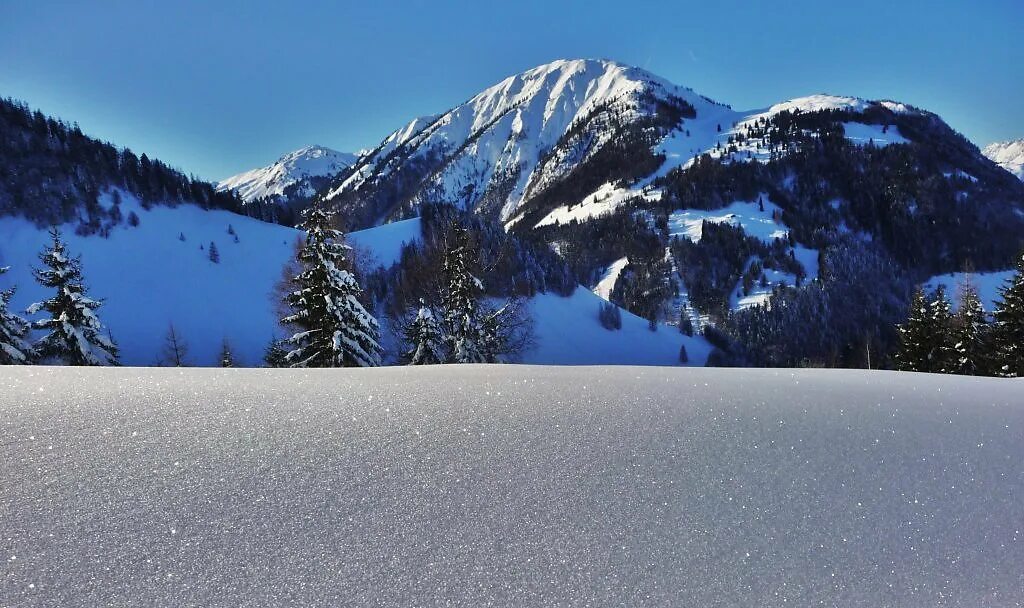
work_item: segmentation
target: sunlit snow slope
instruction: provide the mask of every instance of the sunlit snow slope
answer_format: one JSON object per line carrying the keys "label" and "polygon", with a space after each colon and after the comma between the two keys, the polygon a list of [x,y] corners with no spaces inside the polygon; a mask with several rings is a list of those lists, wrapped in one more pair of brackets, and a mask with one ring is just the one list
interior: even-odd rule
{"label": "sunlit snow slope", "polygon": [[[273,337],[286,335],[276,321],[281,317],[274,290],[286,262],[292,258],[299,231],[220,210],[205,210],[190,204],[143,209],[131,195],[122,192],[122,213],[136,212],[140,220],[138,227],[118,226],[108,238],[74,235],[74,225],[65,226],[63,232],[71,252],[82,257],[84,274],[92,296],[106,301],[98,313],[120,346],[123,364],[143,366],[161,364],[164,340],[171,324],[189,348],[185,361],[196,366],[216,365],[223,340],[230,341],[242,366],[261,366],[265,347]],[[651,333],[645,321],[624,311],[622,331],[607,331],[597,321],[598,297],[582,288],[570,298],[541,293],[530,302],[536,333],[536,346],[522,356],[527,363],[576,364],[677,364],[680,346],[685,343],[691,365],[704,365],[710,348],[704,339],[683,336],[670,326]],[[50,239],[47,232],[19,217],[0,217],[0,265],[12,268],[0,278],[0,289],[18,286],[10,308],[20,312],[49,293],[32,279],[31,268],[40,266],[36,255]],[[347,240],[359,250],[363,266],[390,265],[398,260],[402,244],[420,239],[420,220],[411,219],[349,234]],[[211,242],[216,245],[220,261],[214,264],[208,256]],[[111,199],[105,194],[100,203],[108,207]]]}
{"label": "sunlit snow slope", "polygon": [[1022,381],[840,370],[712,370],[468,366],[439,368],[323,371],[0,368],[0,605],[24,607],[191,606],[678,606],[1007,607],[1024,603],[1024,409]]}

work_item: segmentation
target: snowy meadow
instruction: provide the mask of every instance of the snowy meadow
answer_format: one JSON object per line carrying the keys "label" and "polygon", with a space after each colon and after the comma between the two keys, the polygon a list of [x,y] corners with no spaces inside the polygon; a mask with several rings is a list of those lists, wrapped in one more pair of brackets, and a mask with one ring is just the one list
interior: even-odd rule
{"label": "snowy meadow", "polygon": [[495,366],[432,366],[358,370],[256,370],[6,367],[0,373],[0,606],[439,606],[768,605],[915,606],[1015,606],[1024,598],[1024,387],[1021,380],[865,371]]}

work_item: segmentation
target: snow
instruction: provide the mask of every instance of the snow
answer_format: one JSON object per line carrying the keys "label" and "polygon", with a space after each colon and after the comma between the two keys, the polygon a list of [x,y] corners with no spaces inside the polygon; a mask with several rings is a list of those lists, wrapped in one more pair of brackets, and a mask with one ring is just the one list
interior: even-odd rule
{"label": "snow", "polygon": [[852,122],[843,122],[845,137],[855,144],[864,146],[871,142],[878,147],[884,147],[891,144],[904,144],[909,142],[899,131],[897,126],[891,125],[886,128],[881,125]]}
{"label": "snow", "polygon": [[[466,192],[483,193],[493,181],[508,173],[512,174],[514,183],[499,214],[503,221],[510,221],[529,191],[563,175],[580,159],[562,159],[542,168],[540,161],[575,123],[585,118],[599,106],[614,104],[627,120],[647,111],[643,95],[649,93],[658,98],[681,97],[701,111],[719,107],[688,89],[674,85],[646,71],[607,60],[558,60],[509,77],[433,120],[414,122],[388,136],[378,151],[360,160],[357,170],[326,196],[331,199],[393,169],[393,163],[405,161],[388,156],[399,145],[405,146],[412,159],[440,150],[446,157],[445,165],[428,179],[452,200],[459,200],[468,205],[474,202],[463,200]],[[601,142],[590,142],[590,150],[596,149]]]}
{"label": "snow", "polygon": [[[120,226],[108,238],[76,236],[73,224],[62,227],[69,252],[82,256],[83,270],[90,297],[105,301],[97,314],[119,345],[122,364],[136,366],[157,365],[170,323],[188,346],[187,362],[200,366],[218,365],[222,340],[229,339],[241,366],[261,365],[265,348],[273,336],[292,335],[279,327],[280,309],[273,291],[285,264],[291,260],[300,231],[219,210],[205,210],[193,205],[141,207],[131,195],[121,192],[123,214],[135,211],[141,219],[139,227]],[[597,316],[598,297],[581,287],[571,299],[547,294],[537,297],[534,312],[557,315],[558,322],[536,319],[538,351],[526,354],[523,361],[541,363],[597,363],[673,365],[678,361],[679,340],[670,339],[671,327],[653,333],[646,330],[646,322],[623,313],[624,331],[611,333],[600,326]],[[47,232],[17,217],[0,217],[0,266],[10,266],[12,270],[0,277],[0,289],[18,285],[9,309],[16,313],[51,294],[32,279],[31,268],[38,265],[37,254],[49,240]],[[387,266],[399,260],[401,244],[420,238],[420,220],[415,218],[348,234],[348,242],[366,255],[358,257],[361,263]],[[704,339],[697,339],[690,351],[691,365],[702,365],[706,359]],[[207,250],[211,241],[218,244],[220,263],[210,263]],[[585,344],[592,339],[603,352],[594,354]],[[240,239],[237,244],[226,231],[231,224]],[[628,329],[643,325],[643,332]]]}
{"label": "snow", "polygon": [[728,223],[742,228],[747,235],[757,238],[769,245],[777,238],[783,239],[788,236],[788,229],[780,222],[773,220],[773,212],[781,213],[781,209],[771,201],[767,195],[762,195],[764,210],[760,209],[758,201],[736,201],[723,208],[714,210],[686,209],[673,212],[669,217],[669,236],[684,237],[694,242],[699,242],[702,235],[702,223],[706,221],[714,223]]}
{"label": "snow", "polygon": [[1015,606],[1024,600],[1020,564],[1024,563],[1024,414],[1020,381],[867,371],[464,366],[357,370],[0,369],[0,508],[2,512],[0,599],[10,606],[817,606]]}
{"label": "snow", "polygon": [[606,300],[580,286],[571,297],[566,298],[552,294],[538,294],[531,302],[535,331],[538,337],[538,345],[523,358],[523,363],[555,365],[646,365],[679,366],[680,345],[686,345],[690,366],[703,366],[712,348],[702,336],[690,337],[681,334],[675,326],[658,324],[656,332],[649,329],[647,320],[622,310],[622,328],[618,330],[606,330],[598,320],[598,308]]}
{"label": "snow", "polygon": [[[350,153],[338,152],[322,146],[308,146],[299,150],[286,154],[269,166],[248,171],[225,179],[216,186],[219,191],[236,190],[241,198],[247,202],[267,197],[283,197],[286,188],[306,178],[332,176],[356,162],[357,156]],[[313,195],[309,191],[306,196]]]}
{"label": "snow", "polygon": [[373,262],[377,265],[388,267],[400,261],[402,245],[419,242],[421,235],[421,223],[419,218],[413,218],[382,225],[371,229],[352,232],[346,236],[350,245],[370,251],[373,257]]}
{"label": "snow", "polygon": [[[243,364],[250,365],[261,363],[263,351],[278,326],[271,293],[286,261],[290,260],[299,231],[219,210],[205,210],[187,203],[174,208],[159,205],[145,211],[129,193],[121,192],[123,215],[135,211],[141,220],[138,227],[119,226],[105,239],[98,236],[75,236],[73,224],[62,227],[69,252],[82,257],[83,273],[91,297],[105,302],[96,312],[102,323],[109,327],[120,349],[122,363],[129,365],[155,365],[169,327],[172,322],[189,347],[188,361],[196,365],[216,364],[222,339],[228,338]],[[20,218],[0,217],[0,265],[11,266],[11,271],[1,279],[18,286],[10,310],[23,310],[31,303],[50,297],[50,291],[34,282],[30,268],[38,265],[37,254],[49,240],[48,233]],[[214,241],[220,253],[220,263],[210,263],[207,250]],[[231,224],[240,239],[237,244],[226,231]]]}
{"label": "snow", "polygon": [[610,300],[611,294],[617,281],[619,276],[628,263],[628,257],[623,257],[610,264],[592,291],[604,300]]}
{"label": "snow", "polygon": [[621,187],[607,183],[575,205],[564,205],[554,209],[534,226],[539,227],[554,224],[567,224],[574,220],[580,222],[611,213],[631,199],[643,199],[647,201],[655,201],[661,199],[661,191],[629,187]]}
{"label": "snow", "polygon": [[[777,239],[787,239],[790,231],[783,223],[775,221],[773,214],[781,215],[782,211],[765,193],[759,197],[763,205],[763,212],[758,201],[736,201],[723,208],[714,210],[686,209],[670,213],[668,224],[670,236],[687,239],[698,243],[702,236],[703,222],[726,223],[742,228],[747,235],[758,239],[769,245]],[[746,295],[742,293],[742,280],[732,291],[730,297],[730,308],[735,311],[766,303],[774,287],[780,283],[787,286],[797,286],[797,277],[791,273],[765,268],[764,272],[768,284],[763,287],[757,281]],[[819,276],[818,251],[799,244],[789,250],[806,271],[804,282],[812,281]],[[684,292],[679,300],[684,307],[688,304]],[[747,265],[754,263],[752,258]]]}
{"label": "snow", "polygon": [[1024,138],[1017,140],[993,143],[981,150],[983,154],[1020,179],[1024,181]]}
{"label": "snow", "polygon": [[958,296],[960,287],[964,280],[968,279],[978,292],[982,305],[986,311],[991,313],[995,308],[995,303],[1000,300],[1000,291],[1015,274],[1015,268],[1001,271],[968,273],[962,272],[945,274],[932,277],[922,285],[926,291],[933,291],[942,284],[955,309],[959,306]]}

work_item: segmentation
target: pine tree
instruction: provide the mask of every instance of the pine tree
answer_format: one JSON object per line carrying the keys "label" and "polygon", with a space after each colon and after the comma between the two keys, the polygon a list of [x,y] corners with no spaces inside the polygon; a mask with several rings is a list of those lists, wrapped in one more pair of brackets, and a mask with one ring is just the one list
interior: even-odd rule
{"label": "pine tree", "polygon": [[233,349],[226,337],[222,342],[221,350],[218,359],[219,366],[223,368],[232,368],[236,366],[235,355],[234,357]]}
{"label": "pine tree", "polygon": [[421,300],[417,315],[405,329],[405,339],[410,348],[403,354],[403,361],[409,365],[426,365],[443,363],[447,359],[444,349],[444,338],[432,311]]}
{"label": "pine tree", "polygon": [[57,291],[53,297],[45,301],[32,304],[28,309],[28,314],[35,314],[41,311],[48,313],[48,318],[32,322],[33,329],[47,330],[47,334],[33,345],[34,355],[45,361],[59,362],[68,365],[91,366],[118,365],[118,348],[104,333],[104,329],[94,311],[101,307],[101,302],[88,298],[82,275],[80,259],[69,256],[58,230],[54,228],[50,232],[52,243],[39,256],[45,268],[34,270],[34,275],[39,284]]}
{"label": "pine tree", "polygon": [[303,269],[293,280],[296,289],[286,297],[294,312],[281,321],[287,324],[295,324],[300,330],[288,340],[293,348],[286,358],[291,367],[378,366],[381,361],[378,322],[359,301],[362,291],[353,274],[346,269],[349,265],[346,255],[350,248],[343,243],[343,234],[331,227],[332,214],[314,206],[305,212],[305,226],[307,237],[298,257]]}
{"label": "pine tree", "polygon": [[972,375],[983,374],[987,349],[988,325],[984,309],[977,291],[969,280],[965,280],[960,287],[959,300],[961,305],[954,318],[951,343],[955,352],[953,365],[950,371],[957,374]]}
{"label": "pine tree", "polygon": [[275,338],[272,338],[264,351],[264,362],[267,367],[274,368],[281,368],[288,367],[288,363],[286,359],[289,351],[287,341]]}
{"label": "pine tree", "polygon": [[934,341],[932,345],[932,367],[929,371],[937,373],[952,373],[956,366],[956,353],[951,332],[953,324],[950,302],[946,295],[944,286],[939,285],[929,306],[934,332]]}
{"label": "pine tree", "polygon": [[445,288],[442,297],[451,356],[450,361],[456,363],[487,363],[487,357],[480,347],[484,329],[481,324],[480,313],[480,299],[484,290],[482,282],[471,273],[470,263],[473,253],[468,232],[464,227],[454,224],[449,234],[444,261]]}
{"label": "pine tree", "polygon": [[[31,346],[25,341],[29,328],[29,324],[19,316],[9,312],[8,305],[16,289],[11,288],[6,290],[0,290],[0,365],[17,365],[30,363]],[[0,266],[0,275],[7,272],[10,268]]]}
{"label": "pine tree", "polygon": [[209,247],[208,254],[209,260],[213,263],[219,263],[220,259],[219,252],[216,246],[215,242],[211,242]]}
{"label": "pine tree", "polygon": [[190,365],[187,361],[188,352],[189,348],[182,336],[178,333],[173,323],[169,324],[160,361],[160,365],[166,365],[176,367],[186,367]]}
{"label": "pine tree", "polygon": [[919,287],[914,293],[907,322],[897,328],[901,345],[895,356],[898,368],[905,371],[932,372],[943,372],[952,358],[952,347],[948,344],[949,314],[949,303],[941,289],[933,300],[927,300]]}
{"label": "pine tree", "polygon": [[998,375],[1009,377],[1024,377],[1024,255],[1022,255],[1017,267],[1017,272],[1000,290],[1001,299],[996,305],[992,330],[994,367]]}

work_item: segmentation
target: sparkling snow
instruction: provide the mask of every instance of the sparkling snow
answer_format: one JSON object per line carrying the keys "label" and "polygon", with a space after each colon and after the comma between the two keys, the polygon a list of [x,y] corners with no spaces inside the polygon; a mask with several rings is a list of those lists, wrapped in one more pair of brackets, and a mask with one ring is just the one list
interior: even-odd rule
{"label": "sparkling snow", "polygon": [[1024,601],[1024,410],[1021,381],[839,370],[741,370],[470,366],[440,368],[332,371],[0,368],[0,604],[20,607],[171,606],[838,606],[850,607],[1015,606]]}

